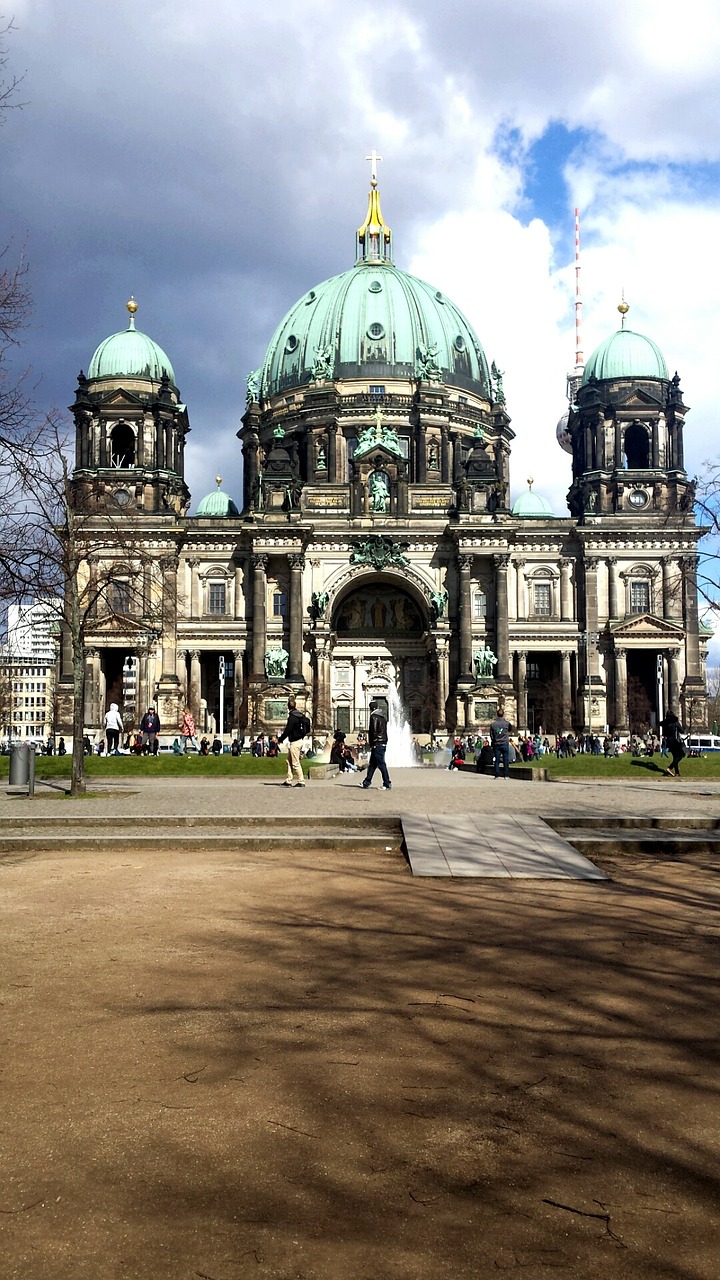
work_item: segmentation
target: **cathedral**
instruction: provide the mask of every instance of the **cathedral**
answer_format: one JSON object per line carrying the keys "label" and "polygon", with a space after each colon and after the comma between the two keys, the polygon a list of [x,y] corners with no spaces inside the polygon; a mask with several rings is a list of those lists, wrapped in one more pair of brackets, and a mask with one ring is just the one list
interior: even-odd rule
{"label": "cathedral", "polygon": [[[134,299],[127,328],[101,341],[78,385],[73,411],[77,441],[72,494],[89,533],[87,575],[103,605],[95,607],[86,629],[85,728],[97,734],[110,701],[121,704],[127,728],[155,704],[166,735],[176,734],[186,705],[202,731],[272,731],[285,722],[287,698],[293,694],[318,733],[365,729],[370,698],[403,704],[414,734],[486,729],[499,701],[518,731],[620,731],[655,726],[665,707],[676,708],[687,726],[704,722],[706,629],[698,617],[695,495],[683,465],[685,407],[679,382],[655,344],[622,323],[568,380],[569,408],[556,433],[573,462],[567,515],[560,519],[532,488],[510,507],[511,419],[501,376],[465,316],[441,290],[397,268],[373,170],[366,217],[357,232],[355,261],[348,270],[309,289],[278,323],[261,366],[247,378],[247,404],[238,433],[244,466],[241,507],[219,488],[200,501],[194,514],[184,478],[184,448],[190,420],[165,351],[136,327]],[[71,655],[64,645],[59,689],[70,689]]]}

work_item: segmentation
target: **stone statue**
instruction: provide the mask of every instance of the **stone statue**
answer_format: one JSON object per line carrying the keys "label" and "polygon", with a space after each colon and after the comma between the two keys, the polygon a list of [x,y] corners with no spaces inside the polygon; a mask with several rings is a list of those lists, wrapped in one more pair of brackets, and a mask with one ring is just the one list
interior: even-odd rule
{"label": "stone statue", "polygon": [[377,570],[381,570],[389,565],[407,569],[411,566],[403,552],[407,544],[394,541],[390,538],[378,534],[364,539],[355,545],[350,557],[350,564],[367,565]]}
{"label": "stone statue", "polygon": [[393,428],[383,424],[380,406],[378,404],[374,417],[374,423],[365,427],[359,432],[357,444],[355,451],[355,458],[359,457],[370,450],[380,445],[398,457],[403,457],[402,449],[397,433]]}
{"label": "stone statue", "polygon": [[457,509],[463,511],[469,511],[471,503],[471,487],[466,477],[462,475],[456,484],[457,496]]}
{"label": "stone statue", "polygon": [[319,470],[327,470],[327,454],[324,442],[320,439],[317,446],[316,467]]}
{"label": "stone statue", "polygon": [[475,651],[473,658],[474,671],[476,679],[483,679],[492,678],[493,674],[493,669],[497,663],[497,658],[491,649],[485,645],[480,649]]}
{"label": "stone statue", "polygon": [[263,496],[262,473],[258,473],[253,482],[251,493],[251,506],[256,509],[261,509],[263,505]]}
{"label": "stone statue", "polygon": [[427,464],[429,469],[434,470],[439,469],[439,454],[437,444],[434,440],[431,440],[428,447]]}
{"label": "stone statue", "polygon": [[328,344],[324,346],[317,346],[315,349],[315,356],[312,371],[312,377],[313,381],[320,381],[332,379],[333,373],[333,359],[334,353],[332,344]]}
{"label": "stone statue", "polygon": [[442,378],[442,371],[438,362],[438,345],[434,343],[419,345],[416,349],[416,376],[421,379],[433,382],[439,382]]}
{"label": "stone statue", "polygon": [[311,596],[311,604],[309,610],[310,614],[317,620],[324,618],[329,602],[329,594],[325,591],[320,592],[313,592]]}
{"label": "stone statue", "polygon": [[369,487],[370,499],[370,509],[376,513],[387,513],[389,505],[389,485],[387,476],[383,471],[377,470],[372,473],[370,477]]}
{"label": "stone statue", "polygon": [[444,617],[446,613],[448,600],[448,594],[446,590],[442,590],[437,592],[432,592],[430,597],[431,601],[431,607],[437,621]]}
{"label": "stone statue", "polygon": [[260,393],[262,369],[258,369],[250,373],[247,377],[247,386],[246,403],[247,407],[259,400]]}
{"label": "stone statue", "polygon": [[290,482],[286,487],[285,492],[285,501],[286,509],[291,510],[296,510],[300,507],[303,484],[301,480],[295,477]]}
{"label": "stone statue", "polygon": [[499,370],[494,360],[491,366],[491,376],[493,384],[493,397],[496,403],[502,405],[506,404],[503,383],[504,372]]}
{"label": "stone statue", "polygon": [[287,668],[289,657],[289,653],[281,646],[266,650],[265,659],[265,671],[268,679],[275,678],[284,678]]}
{"label": "stone statue", "polygon": [[594,491],[589,491],[586,497],[584,507],[585,512],[589,513],[593,513],[596,511],[597,501],[597,493]]}

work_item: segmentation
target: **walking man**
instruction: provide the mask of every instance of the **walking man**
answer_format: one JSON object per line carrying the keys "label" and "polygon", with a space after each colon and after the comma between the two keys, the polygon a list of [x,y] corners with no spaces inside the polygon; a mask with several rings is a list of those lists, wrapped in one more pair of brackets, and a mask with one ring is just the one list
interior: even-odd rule
{"label": "walking man", "polygon": [[307,716],[296,709],[296,700],[291,697],[288,701],[288,718],[284,729],[277,742],[288,741],[287,765],[287,776],[283,786],[305,787],[305,783],[300,762],[301,747],[303,739],[310,731],[310,722]]}
{"label": "walking man", "polygon": [[490,726],[490,735],[494,756],[494,776],[496,780],[499,776],[500,763],[503,763],[503,775],[505,779],[509,778],[509,764],[510,724],[502,713],[501,707],[497,706],[496,715]]}
{"label": "walking man", "polygon": [[388,791],[392,789],[385,758],[388,740],[387,727],[387,720],[381,711],[377,702],[370,702],[370,719],[368,731],[368,742],[370,749],[369,763],[366,778],[360,785],[364,789],[370,789],[375,771],[379,769],[382,780],[382,789]]}

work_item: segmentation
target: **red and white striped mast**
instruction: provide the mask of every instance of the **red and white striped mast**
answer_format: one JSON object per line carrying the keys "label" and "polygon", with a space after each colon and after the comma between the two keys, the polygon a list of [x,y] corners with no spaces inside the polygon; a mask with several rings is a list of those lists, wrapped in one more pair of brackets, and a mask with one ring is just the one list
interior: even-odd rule
{"label": "red and white striped mast", "polygon": [[575,221],[575,347],[575,374],[582,373],[584,369],[584,362],[582,338],[582,301],[580,285],[580,273],[581,269],[580,256],[580,211],[576,207],[574,211]]}

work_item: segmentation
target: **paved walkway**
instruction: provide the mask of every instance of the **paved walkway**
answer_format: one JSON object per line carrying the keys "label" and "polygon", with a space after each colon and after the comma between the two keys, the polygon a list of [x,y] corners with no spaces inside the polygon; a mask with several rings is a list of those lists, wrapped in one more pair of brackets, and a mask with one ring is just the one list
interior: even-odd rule
{"label": "paved walkway", "polygon": [[401,818],[410,865],[414,876],[445,877],[486,877],[497,878],[603,880],[607,878],[603,872],[556,833],[539,817],[532,815],[491,814],[480,817],[472,815],[443,816],[423,815],[405,815]]}

